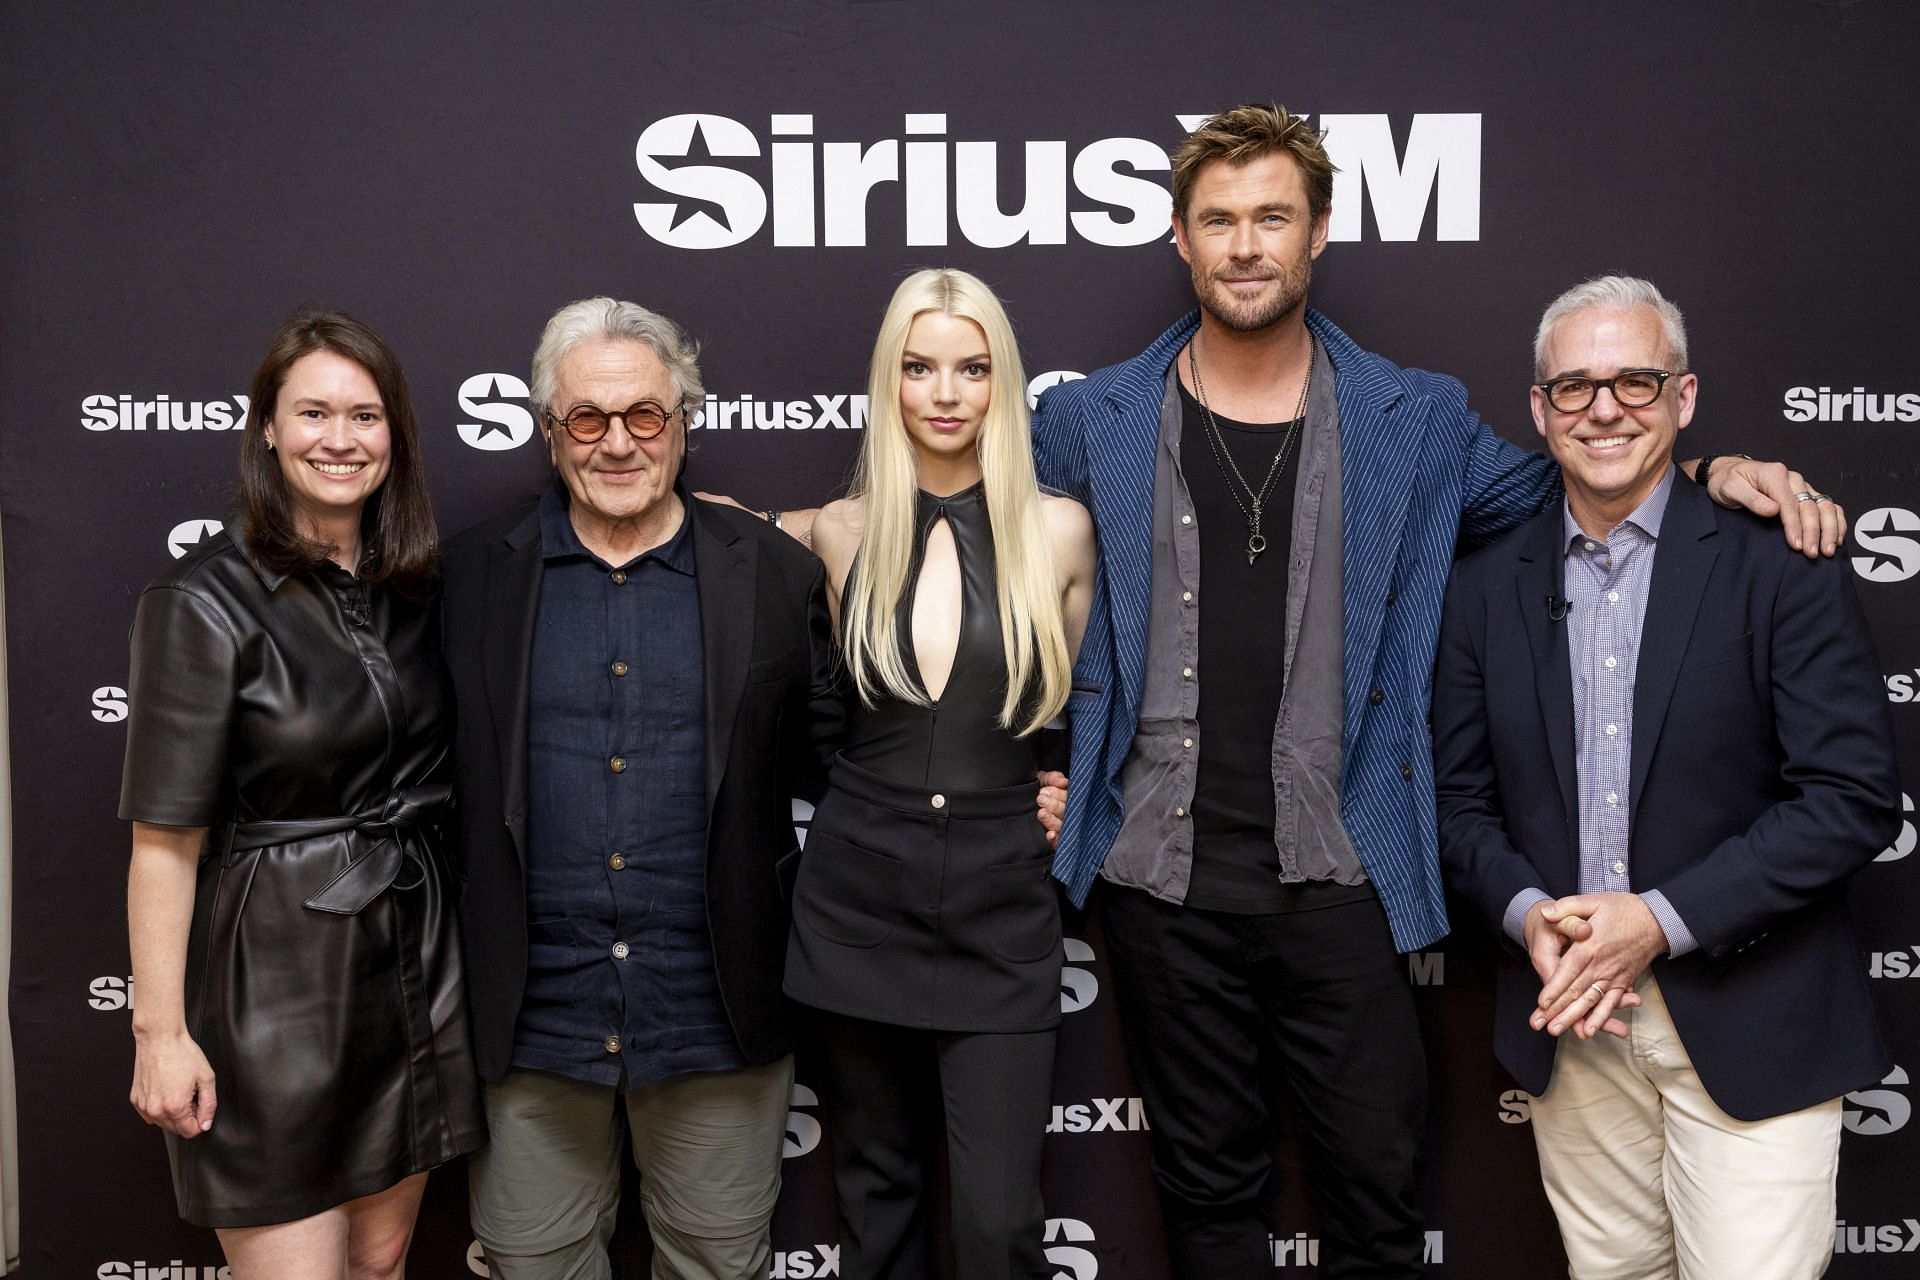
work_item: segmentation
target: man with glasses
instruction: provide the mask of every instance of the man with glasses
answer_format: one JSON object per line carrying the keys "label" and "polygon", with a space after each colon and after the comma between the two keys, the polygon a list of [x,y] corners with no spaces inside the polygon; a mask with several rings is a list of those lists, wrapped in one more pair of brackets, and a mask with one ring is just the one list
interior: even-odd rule
{"label": "man with glasses", "polygon": [[1675,474],[1674,445],[1698,398],[1679,312],[1647,281],[1605,276],[1574,288],[1548,307],[1537,336],[1533,417],[1563,475],[1565,499],[1458,568],[1448,594],[1434,681],[1433,715],[1441,853],[1447,875],[1516,945],[1500,972],[1494,1043],[1501,1061],[1529,1093],[1540,1164],[1575,1277],[1811,1277],[1831,1258],[1842,1094],[1880,1080],[1890,1068],[1845,904],[1845,882],[1895,835],[1899,796],[1880,670],[1843,563],[1795,556],[1767,521],[1716,506]]}
{"label": "man with glasses", "polygon": [[471,1218],[494,1278],[528,1280],[608,1276],[624,1140],[630,1137],[654,1249],[653,1276],[740,1280],[766,1277],[792,1081],[791,1028],[780,988],[796,847],[790,802],[795,786],[818,769],[839,727],[823,569],[804,549],[748,512],[692,500],[680,485],[689,410],[703,399],[694,346],[677,324],[634,304],[597,297],[564,307],[550,319],[533,360],[531,402],[541,414],[555,479],[538,503],[486,523],[450,542],[444,560],[444,646],[457,696],[458,850],[464,859],[461,907],[475,1057],[485,1083],[490,1145],[471,1161]]}

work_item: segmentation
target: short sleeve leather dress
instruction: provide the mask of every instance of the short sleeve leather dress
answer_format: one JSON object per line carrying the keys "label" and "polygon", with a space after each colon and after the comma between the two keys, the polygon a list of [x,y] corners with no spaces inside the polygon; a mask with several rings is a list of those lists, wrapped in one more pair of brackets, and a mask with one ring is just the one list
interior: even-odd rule
{"label": "short sleeve leather dress", "polygon": [[469,1045],[449,868],[441,851],[440,828],[447,801],[451,702],[438,651],[434,609],[364,585],[332,564],[289,576],[256,570],[234,526],[193,550],[141,595],[132,634],[129,731],[120,816],[148,823],[209,828],[198,871],[185,978],[186,1024],[216,1073],[217,1113],[211,1131],[189,1140],[166,1134],[180,1215],[202,1226],[233,1227],[292,1221],[381,1190],[483,1144],[485,1127]]}

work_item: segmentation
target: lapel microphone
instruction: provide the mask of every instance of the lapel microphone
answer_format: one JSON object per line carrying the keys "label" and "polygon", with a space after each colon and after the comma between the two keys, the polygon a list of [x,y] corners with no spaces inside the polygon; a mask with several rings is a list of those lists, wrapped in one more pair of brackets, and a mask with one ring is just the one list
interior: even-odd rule
{"label": "lapel microphone", "polygon": [[1569,613],[1574,602],[1570,599],[1563,599],[1552,593],[1548,593],[1546,597],[1547,616],[1551,622],[1557,623],[1565,620]]}

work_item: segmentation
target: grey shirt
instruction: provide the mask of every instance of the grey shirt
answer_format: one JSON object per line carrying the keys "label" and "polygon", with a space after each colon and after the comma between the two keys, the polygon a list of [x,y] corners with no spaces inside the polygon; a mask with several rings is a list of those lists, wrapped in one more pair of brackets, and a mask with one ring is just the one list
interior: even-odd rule
{"label": "grey shirt", "polygon": [[[1317,343],[1290,532],[1285,640],[1285,687],[1273,734],[1271,759],[1276,817],[1274,840],[1283,884],[1317,880],[1357,886],[1367,878],[1340,819],[1344,656],[1339,416],[1331,361]],[[1193,853],[1192,799],[1196,785],[1199,687],[1199,519],[1179,465],[1182,416],[1177,365],[1168,366],[1154,472],[1152,582],[1145,677],[1138,726],[1121,775],[1124,822],[1101,872],[1106,879],[1177,903],[1187,897]]]}

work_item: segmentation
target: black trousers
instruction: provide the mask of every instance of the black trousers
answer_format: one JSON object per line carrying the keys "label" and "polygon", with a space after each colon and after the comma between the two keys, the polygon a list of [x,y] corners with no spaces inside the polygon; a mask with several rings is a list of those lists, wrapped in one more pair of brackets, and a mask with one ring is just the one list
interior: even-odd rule
{"label": "black trousers", "polygon": [[1261,1089],[1263,1060],[1277,1067],[1296,1104],[1309,1163],[1308,1178],[1324,1209],[1318,1272],[1326,1280],[1422,1276],[1424,1233],[1414,1201],[1415,1161],[1424,1118],[1427,1084],[1423,1049],[1405,969],[1377,899],[1284,914],[1240,915],[1187,908],[1102,882],[1097,892],[1127,1050],[1151,1126],[1153,1171],[1165,1214],[1173,1273],[1177,1280],[1272,1280],[1274,1272],[1262,1201],[1271,1166],[1268,1112]]}
{"label": "black trousers", "polygon": [[841,1275],[846,1280],[925,1280],[935,1274],[929,1190],[938,1157],[940,1135],[930,1117],[944,1118],[951,1202],[951,1231],[957,1275],[968,1280],[1049,1280],[1053,1273],[1043,1254],[1045,1219],[1040,1187],[1042,1145],[1050,1110],[1056,1031],[952,1034],[913,1029],[822,1013],[817,1018],[825,1113],[829,1118],[842,1240]]}

